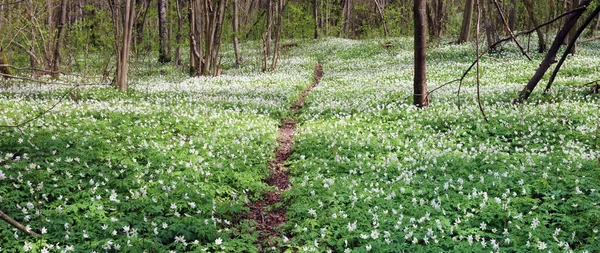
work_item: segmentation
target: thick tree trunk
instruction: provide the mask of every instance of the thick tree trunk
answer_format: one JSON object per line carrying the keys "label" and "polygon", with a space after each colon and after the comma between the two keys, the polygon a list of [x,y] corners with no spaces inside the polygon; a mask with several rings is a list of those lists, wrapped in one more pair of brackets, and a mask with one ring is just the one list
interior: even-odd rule
{"label": "thick tree trunk", "polygon": [[61,57],[61,52],[63,41],[63,31],[66,24],[67,10],[67,5],[66,0],[61,0],[60,7],[59,17],[56,34],[55,38],[55,42],[52,61],[51,64],[51,74],[52,78],[57,79],[59,78],[60,63]]}
{"label": "thick tree trunk", "polygon": [[158,61],[161,63],[166,63],[171,61],[168,42],[169,34],[167,27],[167,0],[157,0],[158,5],[159,37],[159,57]]}
{"label": "thick tree trunk", "polygon": [[551,65],[555,62],[557,52],[567,36],[571,30],[576,24],[578,20],[586,9],[592,0],[582,0],[579,6],[581,9],[570,14],[566,21],[566,22],[557,34],[555,39],[553,43],[547,53],[545,57],[540,64],[538,68],[532,77],[524,88],[520,93],[518,98],[513,103],[520,103],[527,99],[530,95]]}
{"label": "thick tree trunk", "polygon": [[232,24],[233,32],[233,39],[232,37],[233,43],[235,56],[235,60],[236,66],[240,66],[241,64],[241,58],[240,53],[238,36],[239,28],[239,21],[238,4],[238,0],[232,0],[233,4],[232,8],[233,10]]}
{"label": "thick tree trunk", "polygon": [[[529,19],[533,27],[537,27],[539,24],[535,15],[534,10],[534,4],[533,0],[524,0],[523,2],[526,8],[526,10],[528,14]],[[542,29],[537,29],[536,31],[538,38],[538,51],[539,53],[543,53],[546,49],[546,44],[544,39],[544,35],[541,30]]]}
{"label": "thick tree trunk", "polygon": [[414,96],[414,105],[418,107],[427,107],[429,103],[429,97],[426,80],[426,53],[427,41],[426,4],[426,0],[414,0],[414,5],[413,9],[414,13]]}
{"label": "thick tree trunk", "polygon": [[474,5],[474,0],[467,0],[463,14],[463,18],[460,35],[458,40],[458,44],[460,44],[469,41],[470,37],[471,25],[472,16]]}

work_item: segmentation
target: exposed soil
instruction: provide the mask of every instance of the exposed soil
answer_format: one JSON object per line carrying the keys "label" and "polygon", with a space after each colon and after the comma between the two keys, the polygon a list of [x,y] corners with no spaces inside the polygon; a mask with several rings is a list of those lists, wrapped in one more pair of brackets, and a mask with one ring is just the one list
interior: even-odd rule
{"label": "exposed soil", "polygon": [[[278,133],[278,146],[275,150],[275,161],[269,162],[269,166],[272,172],[271,176],[265,181],[268,185],[277,187],[277,190],[269,191],[263,196],[263,200],[254,202],[247,204],[250,210],[247,214],[247,219],[256,222],[256,228],[259,233],[258,244],[260,244],[259,251],[263,252],[265,248],[272,247],[277,247],[277,241],[272,239],[283,236],[277,228],[287,221],[286,213],[286,209],[281,200],[281,193],[289,188],[289,178],[285,167],[285,161],[289,158],[292,153],[293,139],[295,135],[295,128],[296,120],[291,116],[281,121],[282,123]],[[307,88],[293,104],[290,108],[290,112],[301,110],[305,98],[312,89],[319,83],[323,73],[321,63],[317,63],[315,70],[314,82]]]}

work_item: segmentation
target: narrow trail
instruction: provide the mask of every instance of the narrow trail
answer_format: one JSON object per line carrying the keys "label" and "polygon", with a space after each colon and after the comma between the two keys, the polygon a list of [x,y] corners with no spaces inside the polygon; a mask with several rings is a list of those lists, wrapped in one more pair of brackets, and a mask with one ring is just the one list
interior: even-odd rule
{"label": "narrow trail", "polygon": [[282,120],[282,124],[278,132],[278,146],[274,151],[276,159],[268,164],[272,174],[265,182],[271,186],[276,186],[278,189],[267,192],[264,196],[263,200],[254,202],[247,204],[250,210],[247,217],[248,220],[256,222],[257,226],[256,228],[259,233],[258,243],[260,252],[264,252],[265,248],[278,247],[278,242],[273,239],[282,237],[282,233],[276,229],[287,221],[286,212],[286,207],[282,204],[281,193],[290,188],[288,174],[285,168],[285,163],[292,153],[293,139],[295,135],[295,130],[296,120],[292,113],[302,109],[305,98],[320,81],[323,73],[322,69],[322,65],[319,61],[315,68],[314,81],[307,89],[303,91],[298,99],[293,104],[290,108],[290,116]]}

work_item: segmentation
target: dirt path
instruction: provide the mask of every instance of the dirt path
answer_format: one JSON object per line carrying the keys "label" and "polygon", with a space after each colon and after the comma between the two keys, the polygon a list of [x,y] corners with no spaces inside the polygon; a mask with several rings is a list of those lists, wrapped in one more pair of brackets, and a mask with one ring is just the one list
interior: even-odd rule
{"label": "dirt path", "polygon": [[[261,201],[253,202],[248,204],[250,211],[247,217],[248,220],[256,222],[259,234],[258,243],[260,252],[264,252],[264,248],[277,247],[279,243],[274,238],[281,238],[282,234],[277,229],[279,226],[287,221],[286,212],[286,207],[282,205],[281,194],[289,188],[289,182],[288,173],[286,172],[284,163],[290,156],[292,152],[293,138],[295,135],[295,128],[296,120],[292,115],[287,118],[282,120],[282,124],[278,132],[278,146],[275,150],[275,160],[269,163],[269,167],[273,174],[265,181],[268,185],[277,187],[277,190],[270,191],[266,193]],[[290,108],[290,115],[302,108],[305,98],[315,86],[319,83],[322,76],[322,67],[321,63],[317,63],[315,70],[314,82],[303,92]],[[277,204],[281,205],[276,208],[269,208]]]}

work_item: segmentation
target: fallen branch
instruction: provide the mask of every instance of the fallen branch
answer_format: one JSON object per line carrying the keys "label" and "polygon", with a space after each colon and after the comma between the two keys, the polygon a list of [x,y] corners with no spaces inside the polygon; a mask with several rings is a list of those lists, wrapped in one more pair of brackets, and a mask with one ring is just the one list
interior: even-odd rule
{"label": "fallen branch", "polygon": [[89,79],[98,78],[102,78],[100,77],[96,77],[88,76],[72,73],[70,73],[62,71],[54,71],[37,68],[25,67],[18,67],[8,64],[0,64],[0,67],[8,67],[12,69],[23,71],[37,71],[41,73],[48,74],[55,74],[57,73],[63,75],[80,77]]}
{"label": "fallen branch", "polygon": [[0,218],[8,223],[12,226],[18,229],[27,234],[33,236],[38,237],[41,235],[28,229],[17,221],[12,218],[4,213],[4,212],[0,210]]}
{"label": "fallen branch", "polygon": [[[584,7],[579,7],[574,9],[573,9],[562,14],[554,18],[553,19],[535,27],[535,28],[515,34],[515,38],[516,37],[523,35],[531,34],[537,30],[549,25],[570,14],[583,9],[587,9]],[[477,63],[476,59],[463,74],[459,80],[459,85],[457,95],[457,103],[460,111],[460,94],[462,83],[467,74],[468,74]],[[490,46],[484,51],[477,55],[477,59],[478,59],[490,51],[490,49],[495,47],[501,43],[508,41],[512,39],[512,37],[507,37],[496,42]]]}
{"label": "fallen branch", "polygon": [[[52,81],[46,81],[27,77],[23,77],[12,75],[11,75],[0,73],[0,76],[18,80],[28,81],[38,83],[46,84],[48,85],[53,84],[69,86],[70,86],[74,85],[69,83],[64,82]],[[75,85],[77,86],[105,86],[104,84],[94,83],[82,83],[80,84]]]}
{"label": "fallen branch", "polygon": [[591,42],[592,41],[600,39],[600,36],[595,36],[597,37],[593,37],[589,38],[579,41],[579,43]]}
{"label": "fallen branch", "polygon": [[[547,93],[550,89],[561,67],[577,42],[575,39],[570,41],[566,49],[555,67],[555,68],[550,77],[546,87],[543,93]],[[575,33],[574,38],[576,38],[580,36],[588,25],[591,23],[600,12],[600,6],[597,6],[579,28]]]}

